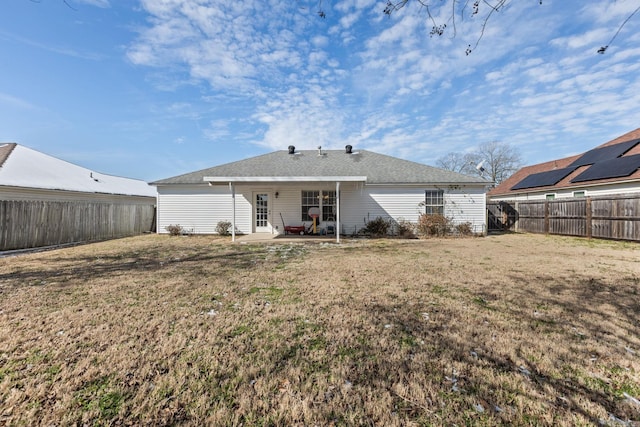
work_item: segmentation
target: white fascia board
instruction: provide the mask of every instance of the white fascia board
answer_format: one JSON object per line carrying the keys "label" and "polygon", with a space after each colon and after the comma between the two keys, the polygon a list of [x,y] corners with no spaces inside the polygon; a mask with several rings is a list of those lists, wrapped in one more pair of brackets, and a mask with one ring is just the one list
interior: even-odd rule
{"label": "white fascia board", "polygon": [[272,182],[280,182],[278,183],[287,182],[366,182],[367,178],[366,176],[297,176],[289,177],[285,176],[281,177],[209,177],[205,176],[203,179],[204,182],[217,183],[221,183],[240,182],[244,183],[249,182],[259,182],[263,183]]}
{"label": "white fascia board", "polygon": [[444,183],[436,182],[409,183],[408,183],[397,182],[399,183],[367,183],[366,185],[369,187],[441,187],[448,186],[471,187],[487,187],[491,185],[491,183],[474,182],[460,183],[448,182]]}

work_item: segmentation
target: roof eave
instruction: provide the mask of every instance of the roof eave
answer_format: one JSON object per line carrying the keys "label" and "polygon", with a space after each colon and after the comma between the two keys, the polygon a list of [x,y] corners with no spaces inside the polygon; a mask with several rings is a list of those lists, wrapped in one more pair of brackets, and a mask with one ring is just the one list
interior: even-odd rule
{"label": "roof eave", "polygon": [[609,185],[636,183],[640,182],[640,178],[633,178],[631,179],[603,181],[587,184],[588,180],[583,183],[579,183],[558,187],[554,186],[540,187],[534,187],[527,189],[523,189],[519,191],[515,191],[502,193],[489,194],[489,197],[504,197],[540,193],[550,193],[565,190],[571,190],[594,187]]}
{"label": "roof eave", "polygon": [[263,177],[256,176],[252,177],[248,176],[235,177],[231,176],[224,177],[226,176],[216,177],[207,176],[203,177],[203,182],[208,182],[213,184],[218,183],[236,183],[259,182],[263,183],[274,182],[280,183],[285,182],[367,182],[367,176],[285,176]]}
{"label": "roof eave", "polygon": [[491,182],[479,181],[462,182],[448,181],[444,182],[426,181],[419,182],[367,182],[367,185],[384,186],[396,186],[400,185],[421,186],[437,187],[442,186],[476,186],[489,187],[493,184]]}

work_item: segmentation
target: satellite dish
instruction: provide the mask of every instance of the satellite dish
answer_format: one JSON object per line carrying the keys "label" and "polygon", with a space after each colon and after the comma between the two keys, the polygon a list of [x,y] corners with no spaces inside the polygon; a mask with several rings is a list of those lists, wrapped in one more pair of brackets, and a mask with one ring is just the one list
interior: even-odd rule
{"label": "satellite dish", "polygon": [[476,169],[481,173],[482,173],[485,171],[485,167],[484,169],[483,165],[485,161],[483,159],[481,162],[476,165]]}

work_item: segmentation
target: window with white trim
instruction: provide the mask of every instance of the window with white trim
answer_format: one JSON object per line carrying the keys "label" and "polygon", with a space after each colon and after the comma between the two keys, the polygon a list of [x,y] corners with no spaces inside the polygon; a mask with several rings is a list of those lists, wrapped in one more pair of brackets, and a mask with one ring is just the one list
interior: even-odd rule
{"label": "window with white trim", "polygon": [[444,215],[444,190],[425,190],[425,213],[428,215],[433,215],[435,214]]}
{"label": "window with white trim", "polygon": [[322,219],[324,221],[335,221],[336,211],[336,191],[324,191],[321,193]]}
{"label": "window with white trim", "polygon": [[584,198],[586,196],[585,191],[574,191],[573,193],[573,197],[576,198]]}
{"label": "window with white trim", "polygon": [[302,221],[314,221],[308,214],[309,209],[313,207],[319,207],[319,199],[320,191],[309,191],[303,190],[301,194],[301,207],[302,215],[301,217]]}
{"label": "window with white trim", "polygon": [[317,191],[303,190],[301,193],[301,208],[302,216],[301,214],[302,221],[314,221],[308,214],[309,209],[313,207],[319,208],[321,212],[320,221],[335,221],[336,211],[336,191]]}

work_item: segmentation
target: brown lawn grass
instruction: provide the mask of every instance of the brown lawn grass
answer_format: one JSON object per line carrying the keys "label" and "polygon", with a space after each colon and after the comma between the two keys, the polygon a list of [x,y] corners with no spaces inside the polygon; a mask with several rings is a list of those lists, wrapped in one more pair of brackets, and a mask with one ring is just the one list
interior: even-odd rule
{"label": "brown lawn grass", "polygon": [[342,245],[294,242],[236,244],[214,237],[174,237],[151,235],[0,259],[0,425],[16,426],[29,425],[453,425],[613,425],[640,420],[640,388],[640,245],[532,235],[510,235],[463,239],[346,241]]}

